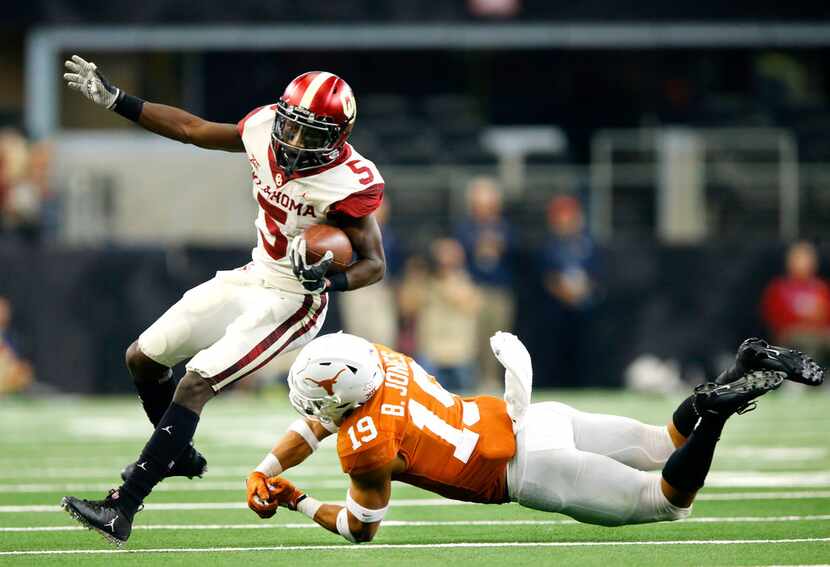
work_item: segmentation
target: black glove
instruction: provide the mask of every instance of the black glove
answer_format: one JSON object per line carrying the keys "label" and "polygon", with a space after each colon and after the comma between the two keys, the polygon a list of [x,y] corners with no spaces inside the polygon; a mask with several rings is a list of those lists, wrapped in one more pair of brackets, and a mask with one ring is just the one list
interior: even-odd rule
{"label": "black glove", "polygon": [[306,259],[306,240],[301,236],[297,236],[292,240],[289,251],[289,257],[294,274],[305,289],[312,293],[323,293],[326,289],[327,285],[325,276],[333,259],[333,252],[327,251],[319,261],[313,264],[309,265]]}

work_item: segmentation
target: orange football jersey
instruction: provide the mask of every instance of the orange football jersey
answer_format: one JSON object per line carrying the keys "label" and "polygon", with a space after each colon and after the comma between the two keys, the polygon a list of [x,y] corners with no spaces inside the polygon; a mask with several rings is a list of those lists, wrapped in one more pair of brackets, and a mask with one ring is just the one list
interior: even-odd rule
{"label": "orange football jersey", "polygon": [[449,498],[474,502],[501,503],[508,501],[506,485],[506,464],[515,454],[516,446],[512,423],[503,400],[487,396],[462,398],[447,391],[412,359],[381,345],[377,346],[385,376],[383,384],[369,401],[344,419],[338,432],[337,449],[344,472],[358,474],[376,469],[400,455],[406,463],[406,470],[393,479],[429,490]]}

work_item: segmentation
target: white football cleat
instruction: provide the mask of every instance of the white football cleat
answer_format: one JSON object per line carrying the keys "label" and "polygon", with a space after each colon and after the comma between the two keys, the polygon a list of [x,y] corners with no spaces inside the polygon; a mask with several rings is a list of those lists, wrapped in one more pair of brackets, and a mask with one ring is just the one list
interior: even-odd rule
{"label": "white football cleat", "polygon": [[505,389],[504,398],[507,404],[507,411],[514,423],[515,431],[530,404],[532,387],[532,363],[530,355],[526,348],[519,338],[510,333],[498,331],[490,339],[491,349],[498,360],[505,368]]}

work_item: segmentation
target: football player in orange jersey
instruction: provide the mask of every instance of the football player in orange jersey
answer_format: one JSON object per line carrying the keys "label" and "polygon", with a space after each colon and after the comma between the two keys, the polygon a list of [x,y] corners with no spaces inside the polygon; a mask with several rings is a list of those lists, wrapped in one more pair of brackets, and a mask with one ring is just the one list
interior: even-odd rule
{"label": "football player in orange jersey", "polygon": [[[447,392],[410,357],[352,335],[332,334],[317,338],[302,349],[289,374],[290,402],[302,415],[247,479],[248,506],[264,519],[273,516],[280,505],[301,512],[323,527],[354,543],[372,540],[388,508],[393,479],[418,486],[452,499],[497,504],[513,501],[530,508],[566,514],[582,522],[609,526],[680,519],[688,516],[697,491],[702,487],[726,418],[754,408],[754,399],[779,386],[784,379],[816,385],[823,379],[823,371],[804,354],[750,339],[740,346],[735,366],[713,382],[703,384],[677,408],[668,426],[651,426],[626,417],[585,413],[559,402],[530,403],[532,372],[530,355],[516,336],[501,332],[491,338],[492,351],[505,368],[505,399],[483,396],[463,398]],[[320,440],[336,432],[340,464],[351,480],[344,506],[320,503],[279,474],[305,460],[317,447]],[[662,469],[662,475],[646,472]]]}

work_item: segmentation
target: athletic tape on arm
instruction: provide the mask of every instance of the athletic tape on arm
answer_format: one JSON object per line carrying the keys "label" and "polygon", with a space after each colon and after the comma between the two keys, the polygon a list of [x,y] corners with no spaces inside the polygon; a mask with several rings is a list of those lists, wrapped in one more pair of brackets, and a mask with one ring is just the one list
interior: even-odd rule
{"label": "athletic tape on arm", "polygon": [[356,539],[350,530],[349,526],[347,509],[344,506],[339,512],[336,518],[336,526],[339,534],[352,543],[358,543]]}
{"label": "athletic tape on arm", "polygon": [[356,502],[351,496],[350,491],[347,491],[346,508],[354,516],[363,523],[374,523],[382,521],[390,505],[388,505],[380,509],[373,510],[365,507]]}
{"label": "athletic tape on arm", "polygon": [[317,450],[319,443],[319,441],[305,420],[301,418],[294,421],[289,427],[289,431],[293,431],[301,436],[311,448],[312,452]]}
{"label": "athletic tape on arm", "polygon": [[304,495],[297,504],[297,510],[309,518],[313,520],[322,505],[322,503],[310,496]]}
{"label": "athletic tape on arm", "polygon": [[280,462],[276,456],[269,452],[255,470],[262,473],[268,477],[277,476],[283,472],[283,468]]}

